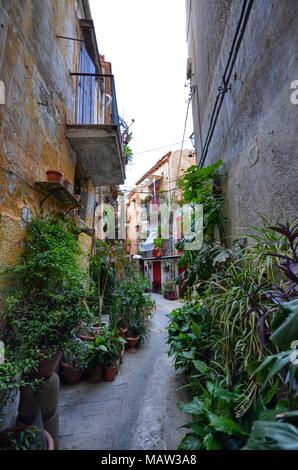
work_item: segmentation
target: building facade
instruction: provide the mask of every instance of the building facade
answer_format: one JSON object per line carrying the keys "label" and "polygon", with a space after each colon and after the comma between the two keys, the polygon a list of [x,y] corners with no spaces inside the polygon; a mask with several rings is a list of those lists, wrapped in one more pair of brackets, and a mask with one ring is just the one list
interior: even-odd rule
{"label": "building facade", "polygon": [[227,196],[226,211],[230,222],[226,232],[236,235],[244,226],[262,224],[262,217],[275,223],[278,217],[285,220],[297,215],[298,200],[297,185],[298,158],[297,153],[298,144],[297,123],[298,108],[291,99],[293,83],[298,77],[297,29],[298,3],[291,0],[253,1],[227,0],[186,0],[187,23],[186,27],[189,56],[186,72],[191,84],[195,143],[198,165],[205,166],[219,159],[224,159],[224,169],[227,174],[226,191]]}
{"label": "building facade", "polygon": [[169,238],[162,238],[160,215],[157,224],[150,222],[149,214],[154,206],[157,211],[164,204],[171,208],[176,207],[180,192],[177,186],[177,179],[182,176],[185,170],[196,162],[193,151],[187,150],[182,151],[178,150],[166,154],[148,171],[136,182],[136,188],[128,194],[126,205],[126,244],[128,252],[132,257],[138,256],[145,275],[149,280],[153,292],[160,292],[166,288],[171,289],[177,294],[179,289],[173,283],[179,273],[178,261],[180,256],[175,246],[179,238],[179,232],[173,233],[173,215],[169,219]]}
{"label": "building facade", "polygon": [[[124,183],[125,165],[114,82],[111,72],[111,66],[99,52],[88,0],[70,0],[54,1],[44,0],[6,1],[0,0],[0,78],[4,91],[4,104],[0,104],[0,267],[12,265],[21,252],[23,236],[27,221],[42,214],[62,212],[74,214],[83,230],[79,240],[86,253],[90,250],[96,229],[97,188],[115,186]],[[60,182],[48,181],[47,170],[63,173]]]}

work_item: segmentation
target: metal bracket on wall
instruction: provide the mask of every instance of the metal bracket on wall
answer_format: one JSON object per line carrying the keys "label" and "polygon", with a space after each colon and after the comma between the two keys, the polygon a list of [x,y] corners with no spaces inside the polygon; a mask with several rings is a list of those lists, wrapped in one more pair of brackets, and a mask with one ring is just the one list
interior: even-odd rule
{"label": "metal bracket on wall", "polygon": [[40,208],[44,204],[47,199],[52,196],[59,201],[61,205],[65,207],[68,211],[72,209],[79,209],[83,207],[83,206],[62,184],[53,182],[42,181],[35,183],[35,187],[40,191],[46,193],[46,194],[43,198],[40,203]]}
{"label": "metal bracket on wall", "polygon": [[54,190],[50,192],[41,200],[40,205],[41,208],[42,206],[47,199],[51,196],[54,195],[54,194],[56,190]]}

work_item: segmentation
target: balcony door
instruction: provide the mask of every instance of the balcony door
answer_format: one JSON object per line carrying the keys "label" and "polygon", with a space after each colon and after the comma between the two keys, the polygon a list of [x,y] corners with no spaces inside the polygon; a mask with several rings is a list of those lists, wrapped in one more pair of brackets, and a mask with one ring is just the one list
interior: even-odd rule
{"label": "balcony door", "polygon": [[[95,88],[95,76],[91,76],[79,75],[77,85],[78,88],[77,93],[77,124],[95,124],[94,119]],[[80,52],[79,73],[84,74],[95,74],[95,66],[85,47],[86,46],[82,46]]]}

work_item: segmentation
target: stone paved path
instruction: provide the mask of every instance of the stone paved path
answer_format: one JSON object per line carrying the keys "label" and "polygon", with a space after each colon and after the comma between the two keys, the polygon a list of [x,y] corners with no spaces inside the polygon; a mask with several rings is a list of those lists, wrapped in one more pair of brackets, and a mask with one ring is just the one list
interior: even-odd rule
{"label": "stone paved path", "polygon": [[153,294],[157,305],[156,314],[150,322],[151,332],[149,342],[145,342],[136,354],[125,354],[123,363],[115,381],[111,383],[90,384],[86,382],[73,386],[62,386],[60,400],[60,449],[122,450],[133,449],[159,449],[176,450],[184,431],[176,429],[185,422],[185,417],[176,409],[176,401],[185,399],[185,394],[176,390],[181,384],[175,376],[170,360],[167,355],[166,334],[165,328],[168,322],[166,314],[179,305],[179,301],[166,301],[161,295]]}

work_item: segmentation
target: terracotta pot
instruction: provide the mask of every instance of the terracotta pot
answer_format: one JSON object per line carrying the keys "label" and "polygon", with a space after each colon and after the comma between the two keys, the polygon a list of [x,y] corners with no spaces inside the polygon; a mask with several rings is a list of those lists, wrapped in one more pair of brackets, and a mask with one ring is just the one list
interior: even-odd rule
{"label": "terracotta pot", "polygon": [[62,371],[62,378],[64,383],[67,384],[74,384],[78,383],[82,380],[83,374],[83,373],[82,369],[73,367],[69,364],[63,362],[61,363]]}
{"label": "terracotta pot", "polygon": [[126,327],[121,327],[118,329],[118,333],[120,337],[125,338],[126,338],[128,330],[128,328]]}
{"label": "terracotta pot", "polygon": [[126,338],[128,346],[128,352],[133,352],[138,351],[135,349],[137,344],[139,340],[139,336],[134,336],[136,337],[128,337]]}
{"label": "terracotta pot", "polygon": [[98,383],[102,381],[103,373],[103,368],[102,364],[98,364],[94,366],[87,369],[87,378],[88,382],[94,383]]}
{"label": "terracotta pot", "polygon": [[63,180],[63,173],[60,172],[55,170],[48,170],[46,173],[48,183],[49,182],[54,182],[62,184]]}
{"label": "terracotta pot", "polygon": [[64,179],[63,181],[63,185],[69,192],[71,189],[71,183],[68,179]]}
{"label": "terracotta pot", "polygon": [[175,291],[166,291],[164,295],[164,299],[165,298],[168,300],[177,300],[177,295]]}
{"label": "terracotta pot", "polygon": [[38,378],[48,380],[53,374],[60,360],[61,356],[61,352],[56,352],[56,353],[51,356],[51,357],[41,360],[38,367],[38,372],[37,374]]}
{"label": "terracotta pot", "polygon": [[54,448],[54,441],[51,435],[45,430],[43,430],[44,435],[46,442],[47,449],[45,450],[54,450],[55,446]]}
{"label": "terracotta pot", "polygon": [[114,381],[117,373],[117,366],[115,365],[111,366],[104,366],[104,381],[109,382],[110,382]]}

